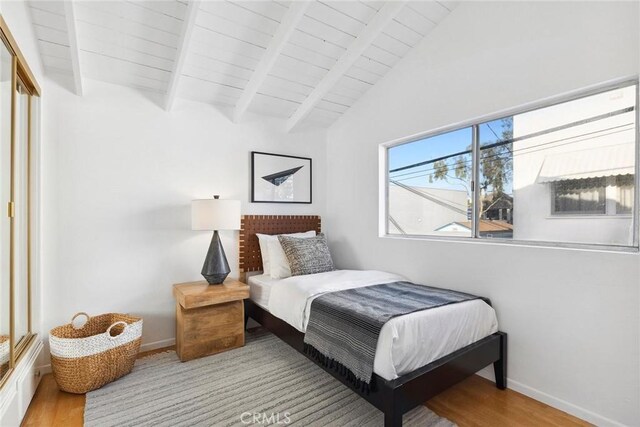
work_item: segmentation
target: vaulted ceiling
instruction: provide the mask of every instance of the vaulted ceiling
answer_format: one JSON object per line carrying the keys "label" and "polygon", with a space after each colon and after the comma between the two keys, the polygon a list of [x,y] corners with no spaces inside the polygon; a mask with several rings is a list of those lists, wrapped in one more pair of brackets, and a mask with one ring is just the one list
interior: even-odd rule
{"label": "vaulted ceiling", "polygon": [[51,76],[71,76],[75,93],[82,96],[83,77],[100,80],[155,93],[163,98],[163,107],[170,111],[176,97],[228,107],[238,122],[246,111],[285,118],[288,131],[304,123],[324,127],[329,126],[375,84],[452,11],[458,2],[451,1],[160,1],[66,1],[30,1],[30,10],[45,70]]}

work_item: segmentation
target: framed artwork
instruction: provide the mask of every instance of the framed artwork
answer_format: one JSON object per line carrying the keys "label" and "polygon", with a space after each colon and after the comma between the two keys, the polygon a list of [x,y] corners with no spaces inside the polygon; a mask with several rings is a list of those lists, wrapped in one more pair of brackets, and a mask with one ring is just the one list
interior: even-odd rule
{"label": "framed artwork", "polygon": [[312,203],[312,159],[308,158],[260,152],[251,152],[251,203]]}

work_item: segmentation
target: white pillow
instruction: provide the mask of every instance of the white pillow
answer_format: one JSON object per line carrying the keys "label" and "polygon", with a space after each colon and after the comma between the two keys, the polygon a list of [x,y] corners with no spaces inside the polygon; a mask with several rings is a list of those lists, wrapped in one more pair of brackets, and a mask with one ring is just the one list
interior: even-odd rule
{"label": "white pillow", "polygon": [[[277,237],[277,235],[270,235],[255,233],[259,240],[263,266],[263,273],[269,275],[273,278],[283,278],[291,276],[291,272],[286,257]],[[313,237],[316,235],[316,231],[312,230],[310,231],[300,233],[284,234],[286,236],[299,237],[297,238]],[[276,276],[273,275],[274,265],[277,266]],[[274,258],[272,251],[276,253]],[[269,244],[274,242],[276,244]]]}
{"label": "white pillow", "polygon": [[257,238],[258,236],[263,268],[263,273],[268,275],[270,272],[269,254],[268,249],[268,245],[267,243],[271,235],[260,234],[256,233]]}

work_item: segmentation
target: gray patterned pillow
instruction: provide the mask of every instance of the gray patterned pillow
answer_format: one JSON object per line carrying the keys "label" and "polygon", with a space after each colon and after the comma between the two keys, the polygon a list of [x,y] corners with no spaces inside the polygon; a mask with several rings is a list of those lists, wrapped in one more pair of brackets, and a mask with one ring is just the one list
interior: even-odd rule
{"label": "gray patterned pillow", "polygon": [[292,276],[312,274],[335,270],[325,236],[321,233],[316,236],[308,238],[298,238],[280,235],[278,237],[290,266]]}

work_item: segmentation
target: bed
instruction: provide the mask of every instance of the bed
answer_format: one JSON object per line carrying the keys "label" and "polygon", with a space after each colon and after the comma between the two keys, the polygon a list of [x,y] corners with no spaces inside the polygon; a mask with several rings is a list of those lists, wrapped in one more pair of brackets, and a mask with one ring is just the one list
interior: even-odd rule
{"label": "bed", "polygon": [[326,283],[337,284],[358,282],[361,286],[398,280],[398,276],[386,272],[341,270],[305,276],[297,276],[277,280],[265,275],[250,273],[262,270],[261,254],[256,233],[281,234],[314,230],[320,233],[321,221],[319,216],[259,216],[243,216],[240,234],[240,262],[241,280],[250,285],[250,299],[245,300],[245,316],[253,319],[345,384],[384,413],[386,427],[402,426],[402,415],[444,390],[488,365],[493,364],[498,389],[506,389],[507,334],[498,331],[493,309],[482,300],[469,301],[414,313],[391,319],[382,329],[376,350],[371,387],[366,390],[351,387],[341,375],[317,362],[304,351],[304,333],[310,304],[304,303],[327,290]]}

